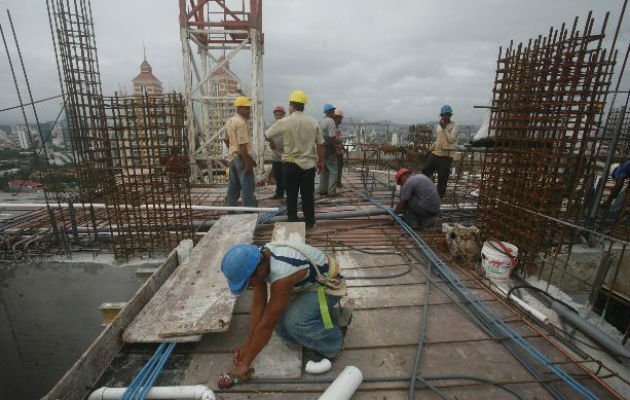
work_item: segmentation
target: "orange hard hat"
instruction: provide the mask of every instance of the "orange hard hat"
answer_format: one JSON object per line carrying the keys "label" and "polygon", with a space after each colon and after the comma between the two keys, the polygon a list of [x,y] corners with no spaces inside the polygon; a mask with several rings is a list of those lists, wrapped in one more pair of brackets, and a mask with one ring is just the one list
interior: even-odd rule
{"label": "orange hard hat", "polygon": [[336,110],[334,112],[335,116],[344,117],[344,115],[342,111],[338,109],[334,109]]}
{"label": "orange hard hat", "polygon": [[410,173],[410,170],[407,168],[402,168],[398,170],[395,176],[396,183],[399,185],[401,184],[400,181],[400,180],[405,174]]}
{"label": "orange hard hat", "polygon": [[286,112],[283,106],[282,105],[278,105],[274,107],[273,110],[274,114],[276,112],[279,112],[286,113]]}

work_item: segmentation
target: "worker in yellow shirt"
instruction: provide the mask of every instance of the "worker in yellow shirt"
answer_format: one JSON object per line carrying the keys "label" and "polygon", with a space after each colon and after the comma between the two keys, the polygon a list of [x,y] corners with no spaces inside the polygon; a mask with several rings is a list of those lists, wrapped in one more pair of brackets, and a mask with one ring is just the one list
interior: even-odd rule
{"label": "worker in yellow shirt", "polygon": [[439,197],[443,198],[445,194],[453,157],[457,152],[457,147],[459,135],[458,129],[454,121],[451,120],[453,113],[452,109],[450,105],[445,105],[441,108],[440,115],[441,119],[437,127],[437,136],[436,141],[430,146],[430,153],[422,168],[422,173],[430,178],[432,178],[435,171],[437,171],[438,177],[438,185],[437,185]]}
{"label": "worker in yellow shirt", "polygon": [[249,120],[251,109],[251,102],[247,97],[241,96],[235,99],[236,114],[227,121],[225,127],[224,142],[228,148],[230,161],[229,166],[228,188],[226,202],[226,206],[236,206],[238,198],[242,197],[243,206],[248,207],[257,207],[257,201],[255,195],[255,177],[253,168],[257,165],[253,157],[251,148],[252,138],[249,131]]}

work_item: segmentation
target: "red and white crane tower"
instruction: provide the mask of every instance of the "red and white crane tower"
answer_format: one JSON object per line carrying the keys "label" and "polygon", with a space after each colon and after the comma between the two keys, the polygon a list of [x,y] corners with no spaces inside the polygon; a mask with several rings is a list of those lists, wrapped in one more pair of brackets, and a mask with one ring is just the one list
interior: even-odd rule
{"label": "red and white crane tower", "polygon": [[[240,92],[253,100],[251,117],[253,136],[253,145],[258,166],[257,172],[261,174],[263,166],[262,157],[264,149],[263,90],[262,70],[263,66],[262,0],[179,0],[180,12],[180,34],[182,46],[185,84],[185,96],[187,104],[187,121],[192,181],[217,182],[224,169],[224,163],[222,137],[225,121],[234,113],[233,100],[240,94],[230,90],[230,83],[233,79],[239,81],[238,87]],[[247,91],[236,75],[229,70],[229,63],[237,54],[249,50],[251,54],[251,92]]]}

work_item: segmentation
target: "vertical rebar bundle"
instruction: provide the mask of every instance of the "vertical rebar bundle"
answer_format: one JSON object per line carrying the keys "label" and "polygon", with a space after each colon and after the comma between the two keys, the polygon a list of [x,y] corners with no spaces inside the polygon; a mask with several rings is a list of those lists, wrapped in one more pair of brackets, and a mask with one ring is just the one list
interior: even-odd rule
{"label": "vertical rebar bundle", "polygon": [[551,28],[548,35],[499,51],[490,122],[490,130],[495,132],[495,151],[488,153],[484,164],[479,203],[478,221],[487,236],[515,243],[526,257],[534,257],[541,250],[563,242],[564,228],[554,222],[553,218],[582,224],[592,183],[589,179],[589,173],[594,167],[597,132],[611,79],[614,56],[610,58],[602,47],[608,15],[599,32],[594,32],[594,19],[589,14],[580,30],[577,17],[570,28],[564,25],[559,29]]}
{"label": "vertical rebar bundle", "polygon": [[111,222],[116,228],[114,234],[114,250],[117,257],[135,254],[149,254],[158,249],[167,250],[173,248],[183,239],[192,237],[192,216],[189,179],[190,171],[187,136],[185,128],[185,104],[182,95],[174,93],[160,96],[120,97],[104,98],[111,135],[112,152],[111,171],[116,183],[113,190],[107,193],[107,203],[112,217]]}

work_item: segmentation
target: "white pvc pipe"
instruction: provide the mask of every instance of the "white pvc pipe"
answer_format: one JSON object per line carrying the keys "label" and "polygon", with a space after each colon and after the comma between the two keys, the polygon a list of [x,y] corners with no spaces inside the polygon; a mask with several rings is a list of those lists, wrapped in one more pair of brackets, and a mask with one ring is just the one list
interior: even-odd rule
{"label": "white pvc pipe", "polygon": [[344,367],[344,369],[327,389],[319,398],[319,400],[349,400],[358,388],[362,382],[363,376],[361,372],[357,367],[351,366]]}
{"label": "white pvc pipe", "polygon": [[494,284],[491,284],[491,288],[496,292],[501,295],[508,300],[512,300],[516,303],[523,309],[529,313],[532,316],[540,321],[544,324],[549,324],[549,317],[538,310],[521,299],[515,296],[511,295],[509,299],[507,297],[507,292],[500,287]]}
{"label": "white pvc pipe", "polygon": [[[186,400],[217,400],[212,390],[203,385],[197,385],[195,386],[170,386],[152,387],[145,397],[147,399],[167,400],[171,399]],[[127,388],[115,388],[103,387],[91,393],[87,400],[120,400]]]}
{"label": "white pvc pipe", "polygon": [[[279,207],[238,207],[191,205],[191,209],[198,211],[238,211],[261,212],[267,212],[278,211]],[[0,208],[35,209],[46,208],[48,204],[42,203],[0,203]],[[104,203],[73,203],[72,207],[77,209],[84,208],[104,209],[108,206]],[[148,205],[139,205],[138,209],[174,209],[179,208],[174,205],[158,205],[150,204]],[[51,203],[49,207],[56,208],[70,208],[69,203]],[[124,208],[134,208],[134,206],[121,204],[119,207]]]}

